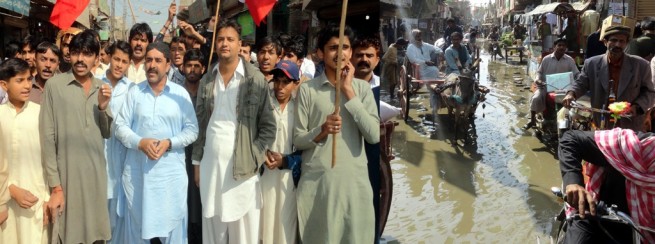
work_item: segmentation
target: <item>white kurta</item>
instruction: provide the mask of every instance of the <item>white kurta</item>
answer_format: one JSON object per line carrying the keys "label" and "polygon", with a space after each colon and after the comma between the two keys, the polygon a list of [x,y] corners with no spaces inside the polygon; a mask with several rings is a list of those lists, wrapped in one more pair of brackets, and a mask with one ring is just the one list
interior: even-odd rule
{"label": "white kurta", "polygon": [[222,222],[232,222],[240,219],[251,209],[261,207],[261,196],[259,184],[259,179],[257,175],[245,180],[235,180],[233,176],[235,144],[236,140],[237,116],[237,105],[239,84],[244,78],[244,68],[242,61],[238,64],[235,74],[225,87],[221,74],[216,76],[214,95],[214,110],[210,118],[206,134],[206,143],[203,157],[200,163],[200,192],[204,218],[219,217]]}
{"label": "white kurta", "polygon": [[[288,169],[277,169],[271,170],[265,167],[263,175],[261,177],[261,184],[263,203],[261,210],[261,233],[260,237],[264,244],[283,243],[296,243],[297,231],[297,207],[295,193],[295,188],[292,175],[292,171]],[[292,98],[283,111],[276,99],[271,99],[275,108],[274,115],[277,122],[277,129],[275,142],[269,151],[277,152],[286,155],[293,153],[293,147],[292,145],[295,107],[295,98]],[[270,95],[274,97],[274,92]]]}
{"label": "white kurta", "polygon": [[127,78],[137,84],[142,82],[146,80],[147,78],[145,68],[145,62],[142,62],[140,66],[136,67],[134,62],[130,60],[130,66],[128,67],[127,74]]}
{"label": "white kurta", "polygon": [[5,234],[1,236],[0,243],[10,243],[31,244],[46,243],[50,240],[47,231],[43,224],[43,204],[49,200],[49,192],[46,184],[44,171],[41,161],[41,149],[39,133],[39,119],[40,105],[28,101],[19,113],[11,103],[0,105],[0,160],[7,164],[9,169],[8,186],[14,185],[30,192],[40,200],[30,208],[26,209],[20,207],[14,199],[10,200],[8,205],[9,209],[9,214],[6,224],[6,228],[2,230]]}

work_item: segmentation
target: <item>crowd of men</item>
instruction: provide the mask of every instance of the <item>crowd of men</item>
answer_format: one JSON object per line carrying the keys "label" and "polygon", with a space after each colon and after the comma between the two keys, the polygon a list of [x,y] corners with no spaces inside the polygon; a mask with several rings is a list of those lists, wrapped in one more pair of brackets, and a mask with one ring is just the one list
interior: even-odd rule
{"label": "crowd of men", "polygon": [[[375,37],[357,37],[346,27],[342,56],[338,54],[339,28],[330,24],[319,32],[316,51],[317,65],[308,59],[303,37],[283,34],[261,38],[254,47],[254,57],[241,39],[241,27],[233,20],[210,21],[216,32],[200,33],[187,23],[179,21],[183,34],[167,43],[162,40],[176,10],[171,6],[168,21],[156,37],[146,23],[133,25],[126,41],[101,42],[96,31],[72,28],[61,32],[55,43],[47,41],[39,42],[28,36],[0,65],[0,243],[116,243],[372,243],[377,241],[377,199],[379,195],[379,125],[378,104],[380,79],[373,72],[380,59],[380,40]],[[337,58],[343,59],[340,104],[335,106]],[[336,141],[336,158],[332,164],[332,141]],[[215,38],[214,53],[210,54],[211,38]]]}

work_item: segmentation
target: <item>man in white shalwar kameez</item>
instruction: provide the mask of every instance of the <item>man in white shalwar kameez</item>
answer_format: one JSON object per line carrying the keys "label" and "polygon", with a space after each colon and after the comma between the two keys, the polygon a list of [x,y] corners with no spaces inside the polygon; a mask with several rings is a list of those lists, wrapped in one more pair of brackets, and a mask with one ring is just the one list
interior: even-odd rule
{"label": "man in white shalwar kameez", "polygon": [[[411,63],[419,65],[420,80],[436,80],[439,76],[439,70],[436,61],[436,56],[443,55],[443,51],[439,48],[436,48],[432,45],[422,41],[422,35],[420,30],[414,29],[412,33],[414,40],[407,48],[406,55]],[[438,95],[430,89],[431,93],[430,94],[431,107],[436,110],[438,105]]]}
{"label": "man in white shalwar kameez", "polygon": [[225,20],[216,26],[216,49],[219,55],[219,63],[202,78],[198,93],[196,109],[200,128],[199,137],[193,147],[193,162],[195,172],[200,172],[200,189],[203,212],[202,234],[204,243],[231,243],[258,244],[261,201],[261,189],[259,183],[259,168],[265,162],[266,152],[272,144],[275,138],[276,123],[268,94],[268,85],[263,76],[252,64],[243,61],[238,55],[241,46],[240,33],[240,26],[231,20]]}
{"label": "man in white shalwar kameez", "polygon": [[294,153],[294,148],[292,144],[293,136],[294,117],[296,106],[295,92],[300,82],[299,71],[296,63],[286,60],[279,62],[271,72],[273,76],[271,87],[271,94],[274,113],[278,128],[275,141],[267,154],[266,166],[261,177],[261,184],[263,200],[263,205],[261,211],[261,240],[264,244],[287,243],[296,243],[297,231],[297,210],[294,184],[300,176],[299,167],[300,154]]}

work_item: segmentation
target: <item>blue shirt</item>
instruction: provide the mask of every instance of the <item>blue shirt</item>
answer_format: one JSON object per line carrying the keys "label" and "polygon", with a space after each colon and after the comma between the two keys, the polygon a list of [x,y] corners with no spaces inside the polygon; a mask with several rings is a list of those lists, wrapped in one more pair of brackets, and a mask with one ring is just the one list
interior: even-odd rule
{"label": "blue shirt", "polygon": [[[456,50],[452,45],[446,49],[445,54],[446,64],[447,66],[445,71],[446,75],[453,73],[460,74],[459,69],[457,66],[457,64],[456,60],[460,60],[460,66],[461,64],[463,68],[464,67],[468,64],[470,64],[472,59],[465,46],[460,46],[460,51]],[[464,56],[466,56],[466,62],[461,62],[460,52],[465,52]]]}
{"label": "blue shirt", "polygon": [[[116,137],[116,126],[114,122],[112,125],[112,134],[110,138],[105,140],[105,156],[107,161],[108,185],[108,199],[116,199],[121,191],[120,184],[120,178],[122,174],[126,151],[126,149],[120,141]],[[128,89],[135,84],[124,76],[117,82],[116,86],[112,87],[112,96],[109,103],[110,111],[120,111],[120,110],[126,100]],[[111,86],[111,82],[107,77],[106,72],[98,78]]]}
{"label": "blue shirt", "polygon": [[[148,82],[143,82],[130,88],[127,99],[116,120],[117,131],[116,136],[128,148],[123,175],[123,180],[127,202],[128,218],[139,219],[141,226],[134,226],[134,232],[141,228],[141,235],[142,239],[166,236],[185,219],[187,212],[187,193],[188,181],[185,165],[185,155],[184,148],[194,142],[198,135],[198,125],[192,102],[188,93],[183,87],[167,80],[164,88],[158,96],[155,95]],[[153,138],[159,140],[171,139],[171,152],[165,152],[159,160],[149,160],[145,154],[137,148],[139,143],[143,138]],[[130,240],[130,243],[143,242],[140,240]]]}

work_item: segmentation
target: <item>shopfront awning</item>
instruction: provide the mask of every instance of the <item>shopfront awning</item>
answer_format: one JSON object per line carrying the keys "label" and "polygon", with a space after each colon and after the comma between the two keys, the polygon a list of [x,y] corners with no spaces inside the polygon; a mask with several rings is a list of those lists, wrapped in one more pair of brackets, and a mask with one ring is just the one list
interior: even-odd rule
{"label": "shopfront awning", "polygon": [[24,16],[29,16],[30,8],[30,0],[0,0],[0,7]]}
{"label": "shopfront awning", "polygon": [[587,8],[588,4],[581,2],[571,3],[573,4],[565,3],[552,3],[540,5],[538,6],[528,13],[524,15],[540,15],[548,13],[561,14],[568,12],[572,12],[573,11],[578,12],[582,11]]}

